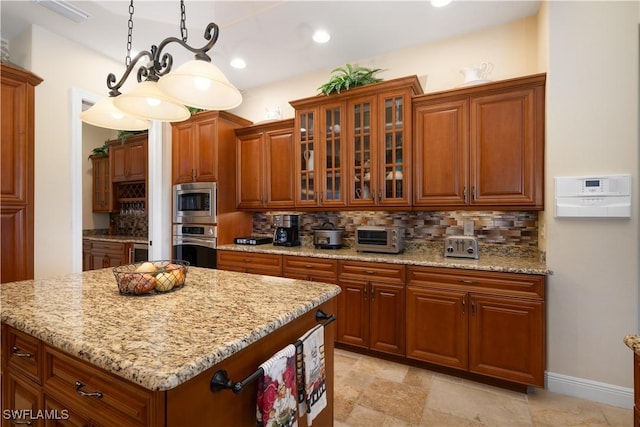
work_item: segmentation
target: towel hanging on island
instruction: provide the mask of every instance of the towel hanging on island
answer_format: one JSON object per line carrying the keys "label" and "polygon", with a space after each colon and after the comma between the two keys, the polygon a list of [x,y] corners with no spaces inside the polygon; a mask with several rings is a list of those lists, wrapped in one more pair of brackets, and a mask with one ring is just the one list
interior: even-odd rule
{"label": "towel hanging on island", "polygon": [[276,426],[289,427],[297,427],[298,423],[296,379],[296,346],[290,344],[259,366],[264,374],[258,380],[258,385],[256,414],[258,427],[272,427]]}
{"label": "towel hanging on island", "polygon": [[324,347],[324,326],[318,325],[302,336],[296,344],[296,365],[298,377],[298,401],[300,404],[300,410],[307,413],[307,425],[311,426],[314,418],[327,406],[326,387],[326,377]]}

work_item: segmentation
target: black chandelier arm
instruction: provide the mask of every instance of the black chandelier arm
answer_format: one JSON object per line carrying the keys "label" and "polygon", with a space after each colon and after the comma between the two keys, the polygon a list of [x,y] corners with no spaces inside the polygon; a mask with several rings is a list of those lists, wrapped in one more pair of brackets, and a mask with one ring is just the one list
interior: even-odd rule
{"label": "black chandelier arm", "polygon": [[[135,57],[127,67],[124,74],[116,84],[116,77],[114,73],[110,73],[107,77],[107,86],[110,90],[109,92],[110,96],[117,96],[121,94],[119,90],[123,85],[135,67],[135,66],[140,59],[147,56],[153,63],[153,54],[148,51],[142,51]],[[155,71],[150,71],[146,66],[141,66],[137,73],[138,82],[141,82],[141,75],[147,76],[151,74],[155,75]]]}
{"label": "black chandelier arm", "polygon": [[[195,54],[196,59],[203,60],[210,62],[211,58],[206,53],[216,44],[219,34],[219,26],[213,22],[208,24],[208,25],[204,32],[204,38],[209,42],[200,48],[194,48],[190,46],[184,41],[175,37],[169,37],[162,41],[158,46],[156,59],[158,58],[163,49],[170,43],[175,42],[179,44],[186,49]],[[163,70],[162,74],[158,75],[163,75],[170,71],[170,68]],[[165,54],[162,59],[164,59],[168,54]],[[156,71],[160,71],[157,68]]]}

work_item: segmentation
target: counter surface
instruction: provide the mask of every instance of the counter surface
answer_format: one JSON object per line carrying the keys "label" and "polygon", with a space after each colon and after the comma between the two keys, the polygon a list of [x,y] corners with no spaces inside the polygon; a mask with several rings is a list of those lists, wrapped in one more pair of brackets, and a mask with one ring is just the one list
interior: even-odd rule
{"label": "counter surface", "polygon": [[625,344],[632,350],[637,354],[640,356],[640,336],[638,335],[626,335],[624,339]]}
{"label": "counter surface", "polygon": [[97,234],[83,236],[83,239],[94,241],[112,242],[121,243],[148,243],[148,237],[136,236],[115,235]]}
{"label": "counter surface", "polygon": [[241,251],[259,253],[268,253],[299,256],[306,256],[344,260],[380,262],[399,264],[463,269],[545,275],[553,274],[538,257],[528,256],[517,256],[507,253],[503,254],[499,253],[481,254],[478,260],[455,258],[445,258],[442,251],[434,250],[408,250],[400,254],[385,254],[357,252],[354,248],[331,249],[317,249],[305,246],[291,247],[276,246],[269,244],[253,246],[231,244],[218,246],[218,250]]}
{"label": "counter surface", "polygon": [[191,267],[184,287],[168,293],[143,296],[120,295],[111,269],[104,269],[46,279],[6,283],[0,287],[1,321],[68,353],[151,390],[168,390],[183,383],[335,296],[341,291],[336,285]]}

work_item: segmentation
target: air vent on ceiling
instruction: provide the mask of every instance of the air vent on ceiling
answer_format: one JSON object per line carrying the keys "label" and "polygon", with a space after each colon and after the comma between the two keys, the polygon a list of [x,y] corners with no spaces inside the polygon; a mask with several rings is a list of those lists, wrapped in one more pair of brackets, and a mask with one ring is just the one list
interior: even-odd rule
{"label": "air vent on ceiling", "polygon": [[91,15],[84,11],[73,5],[69,2],[65,0],[34,0],[35,3],[63,16],[75,22],[81,22],[88,19]]}

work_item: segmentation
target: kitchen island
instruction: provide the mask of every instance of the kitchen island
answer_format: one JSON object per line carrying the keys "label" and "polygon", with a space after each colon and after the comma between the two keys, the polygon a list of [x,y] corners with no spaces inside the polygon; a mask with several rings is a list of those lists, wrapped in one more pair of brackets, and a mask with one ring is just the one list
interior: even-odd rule
{"label": "kitchen island", "polygon": [[640,335],[635,335],[631,334],[624,337],[625,344],[634,352],[633,359],[634,381],[634,427],[640,427]]}
{"label": "kitchen island", "polygon": [[[255,425],[255,383],[249,384],[241,393],[235,394],[231,390],[210,391],[212,374],[224,369],[233,381],[239,381],[253,373],[262,362],[317,324],[316,313],[319,308],[329,315],[336,312],[335,296],[341,291],[336,285],[191,267],[184,287],[168,293],[145,296],[126,296],[119,294],[112,270],[103,269],[49,279],[17,282],[1,285],[3,410],[14,409],[29,396],[33,411],[60,409],[58,413],[80,421],[108,425],[180,426],[185,425]],[[328,406],[313,424],[332,425],[332,391],[334,325],[329,325],[325,330]]]}

